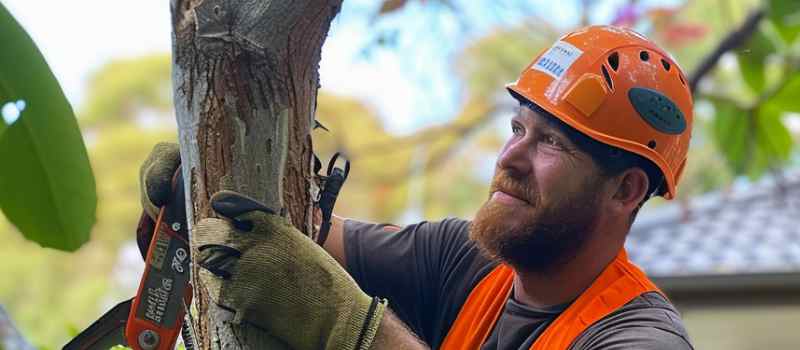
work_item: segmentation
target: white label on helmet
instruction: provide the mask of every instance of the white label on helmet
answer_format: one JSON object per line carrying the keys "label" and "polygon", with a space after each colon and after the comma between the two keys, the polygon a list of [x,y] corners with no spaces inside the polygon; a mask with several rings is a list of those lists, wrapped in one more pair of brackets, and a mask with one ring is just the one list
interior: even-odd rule
{"label": "white label on helmet", "polygon": [[583,52],[574,46],[564,41],[558,41],[547,51],[543,54],[531,68],[545,73],[551,76],[555,79],[560,79],[573,63],[581,56]]}

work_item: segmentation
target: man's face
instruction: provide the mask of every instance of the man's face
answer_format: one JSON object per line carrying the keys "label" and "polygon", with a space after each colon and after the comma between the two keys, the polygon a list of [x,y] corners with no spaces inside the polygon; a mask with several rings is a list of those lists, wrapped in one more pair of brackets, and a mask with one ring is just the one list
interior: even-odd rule
{"label": "man's face", "polygon": [[526,107],[521,107],[511,122],[512,135],[503,148],[499,156],[489,198],[478,212],[471,226],[470,238],[477,242],[480,248],[491,257],[500,259],[518,269],[535,272],[546,272],[573,258],[593,232],[599,213],[601,187],[604,179],[589,155],[579,150],[549,118]]}

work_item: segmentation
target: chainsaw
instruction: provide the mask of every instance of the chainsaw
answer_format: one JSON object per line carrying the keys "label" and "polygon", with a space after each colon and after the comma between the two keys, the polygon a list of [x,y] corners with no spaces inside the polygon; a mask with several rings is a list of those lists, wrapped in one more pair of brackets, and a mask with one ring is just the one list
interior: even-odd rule
{"label": "chainsaw", "polygon": [[184,323],[184,318],[192,298],[192,290],[189,277],[190,261],[188,235],[185,207],[185,196],[182,175],[179,167],[172,179],[172,194],[168,202],[161,207],[155,223],[146,212],[142,214],[137,230],[137,243],[145,261],[145,266],[136,295],[132,298],[116,305],[63,347],[64,350],[106,350],[117,345],[127,346],[137,350],[173,350],[179,334],[183,332],[186,348],[191,350],[193,340],[189,325]]}

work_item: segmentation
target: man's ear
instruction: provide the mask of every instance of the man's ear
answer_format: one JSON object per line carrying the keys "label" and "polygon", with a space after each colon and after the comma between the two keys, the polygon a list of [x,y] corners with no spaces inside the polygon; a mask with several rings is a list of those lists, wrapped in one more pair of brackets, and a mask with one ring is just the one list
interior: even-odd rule
{"label": "man's ear", "polygon": [[611,197],[614,204],[615,210],[631,213],[638,208],[640,204],[647,194],[649,186],[649,180],[647,174],[641,168],[633,167],[624,171],[620,174],[616,176],[614,183],[615,187],[614,195]]}

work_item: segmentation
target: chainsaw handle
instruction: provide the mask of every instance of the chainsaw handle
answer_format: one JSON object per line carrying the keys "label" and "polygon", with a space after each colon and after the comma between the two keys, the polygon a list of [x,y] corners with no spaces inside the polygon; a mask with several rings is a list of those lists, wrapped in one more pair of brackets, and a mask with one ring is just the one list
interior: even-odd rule
{"label": "chainsaw handle", "polygon": [[192,292],[189,279],[190,268],[188,234],[185,215],[184,192],[182,175],[179,167],[173,178],[172,187],[172,198],[160,210],[149,237],[143,228],[149,226],[148,220],[143,217],[140,221],[141,226],[137,236],[137,242],[149,241],[145,258],[145,268],[126,323],[125,337],[129,345],[136,350],[172,350],[181,331],[186,311],[184,305],[191,304]]}

